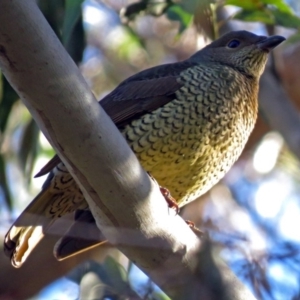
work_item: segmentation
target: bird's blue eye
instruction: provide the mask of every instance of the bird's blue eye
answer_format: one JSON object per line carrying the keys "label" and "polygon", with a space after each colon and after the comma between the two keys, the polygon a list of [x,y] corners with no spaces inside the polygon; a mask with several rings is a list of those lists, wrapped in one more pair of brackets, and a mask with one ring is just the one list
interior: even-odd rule
{"label": "bird's blue eye", "polygon": [[236,40],[231,40],[228,44],[227,46],[230,48],[236,48],[240,45],[240,41]]}

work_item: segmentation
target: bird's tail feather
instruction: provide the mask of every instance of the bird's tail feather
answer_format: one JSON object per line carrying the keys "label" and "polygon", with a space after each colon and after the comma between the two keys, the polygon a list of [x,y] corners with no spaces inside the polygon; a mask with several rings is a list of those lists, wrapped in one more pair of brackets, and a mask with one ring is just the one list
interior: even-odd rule
{"label": "bird's tail feather", "polygon": [[96,225],[94,218],[89,210],[78,210],[75,215],[75,221],[68,231],[56,244],[54,248],[54,256],[59,260],[63,260],[96,247],[105,243],[107,243],[106,239]]}
{"label": "bird's tail feather", "polygon": [[46,188],[40,192],[27,207],[14,223],[6,235],[4,242],[4,253],[11,258],[12,265],[17,268],[21,267],[24,262],[40,240],[42,239],[47,228],[53,223],[54,219],[51,215],[45,215],[53,201],[54,197],[56,198],[59,194],[54,194],[49,191],[49,188]]}

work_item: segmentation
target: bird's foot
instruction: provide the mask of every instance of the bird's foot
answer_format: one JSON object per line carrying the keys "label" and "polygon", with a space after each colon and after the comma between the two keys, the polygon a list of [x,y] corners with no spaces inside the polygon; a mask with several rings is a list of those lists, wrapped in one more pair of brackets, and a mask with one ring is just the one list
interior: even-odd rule
{"label": "bird's foot", "polygon": [[[174,209],[176,212],[177,215],[179,212],[179,207],[177,203],[175,198],[172,197],[170,192],[167,188],[159,186],[160,190],[166,201],[169,207],[170,208]],[[157,184],[158,184],[156,180],[151,174],[150,172],[147,172],[151,179]]]}
{"label": "bird's foot", "polygon": [[189,220],[185,220],[185,221],[193,231],[199,238],[202,238],[204,236],[204,232],[199,229],[195,226],[194,222],[193,222]]}
{"label": "bird's foot", "polygon": [[179,212],[179,207],[175,199],[171,196],[170,191],[166,188],[160,186],[160,190],[165,199],[168,204],[169,208],[171,208],[175,210],[177,215]]}

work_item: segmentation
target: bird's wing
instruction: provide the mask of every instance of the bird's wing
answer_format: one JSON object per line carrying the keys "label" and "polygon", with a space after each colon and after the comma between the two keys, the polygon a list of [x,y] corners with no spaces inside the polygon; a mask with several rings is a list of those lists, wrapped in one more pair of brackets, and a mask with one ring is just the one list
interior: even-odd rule
{"label": "bird's wing", "polygon": [[[190,63],[185,61],[177,64],[168,64],[151,68],[130,77],[126,80],[122,82],[119,86],[106,96],[99,102],[102,107],[118,128],[127,124],[131,121],[138,118],[144,114],[149,113],[168,103],[174,99],[176,91],[180,89],[182,85],[178,80],[179,73],[193,65]],[[48,173],[61,161],[57,154],[34,176],[38,177],[42,176]]]}
{"label": "bird's wing", "polygon": [[144,80],[127,82],[126,84],[121,85],[100,101],[100,104],[113,121],[118,127],[124,126],[134,119],[136,119],[145,114],[153,111],[174,100],[176,91],[182,86],[177,80],[177,76],[169,76],[165,77]]}

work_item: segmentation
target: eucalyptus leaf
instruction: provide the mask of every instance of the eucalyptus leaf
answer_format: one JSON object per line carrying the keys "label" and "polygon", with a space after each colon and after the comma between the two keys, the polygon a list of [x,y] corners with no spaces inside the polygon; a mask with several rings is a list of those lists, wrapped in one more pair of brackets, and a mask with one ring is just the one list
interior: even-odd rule
{"label": "eucalyptus leaf", "polygon": [[[14,104],[19,98],[19,97],[15,91],[8,82],[4,76],[2,76],[2,97],[0,100],[0,137],[4,133],[10,113]],[[1,144],[1,139],[0,141],[0,146]]]}
{"label": "eucalyptus leaf", "polygon": [[251,22],[261,22],[266,24],[273,25],[275,21],[274,18],[273,14],[270,11],[266,10],[258,11],[260,10],[243,10],[234,15],[234,19]]}
{"label": "eucalyptus leaf", "polygon": [[283,0],[261,0],[264,4],[271,5],[272,5],[280,11],[288,13],[293,14],[293,12],[292,10],[287,3]]}
{"label": "eucalyptus leaf", "polygon": [[71,33],[71,35],[68,40],[67,44],[64,45],[67,51],[74,61],[77,64],[81,62],[83,57],[83,53],[86,45],[85,36],[83,25],[82,17],[81,14],[79,18],[74,26],[73,30]]}
{"label": "eucalyptus leaf", "polygon": [[6,163],[5,159],[1,153],[0,151],[0,188],[2,189],[4,196],[5,199],[4,199],[7,205],[10,210],[12,209],[12,200],[11,195],[8,184],[6,172]]}
{"label": "eucalyptus leaf", "polygon": [[168,297],[165,293],[161,292],[162,293],[155,292],[154,291],[153,296],[152,298],[156,300],[170,300],[172,299]]}
{"label": "eucalyptus leaf", "polygon": [[128,283],[128,278],[127,273],[123,266],[116,261],[116,260],[109,256],[108,256],[105,261],[103,265],[103,267],[108,275],[108,276],[113,282],[113,286],[118,289],[118,291],[122,293],[125,288],[126,290]]}
{"label": "eucalyptus leaf", "polygon": [[181,33],[191,24],[193,17],[193,15],[187,12],[179,5],[173,5],[167,9],[167,16],[170,20],[174,21],[178,21],[180,25],[179,32]]}
{"label": "eucalyptus leaf", "polygon": [[39,0],[38,3],[41,10],[51,27],[54,31],[58,38],[61,40],[62,38],[61,34],[62,30],[62,26],[64,19],[65,5],[65,1],[63,0],[57,0],[53,1],[45,0]]}
{"label": "eucalyptus leaf", "polygon": [[80,19],[82,10],[81,7],[83,0],[66,0],[65,3],[65,12],[62,29],[62,40],[64,45],[67,45],[70,39],[75,26],[79,19]]}
{"label": "eucalyptus leaf", "polygon": [[[285,46],[297,43],[300,43],[300,32],[298,32],[294,34],[289,37],[285,42]],[[296,165],[296,162],[293,161],[293,164]],[[300,175],[299,173],[299,177],[300,179]]]}
{"label": "eucalyptus leaf", "polygon": [[80,295],[79,299],[91,300],[98,299],[104,299],[108,296],[107,293],[108,286],[102,282],[101,278],[95,273],[93,272],[87,272],[82,278],[80,284]]}
{"label": "eucalyptus leaf", "polygon": [[38,150],[38,139],[40,130],[33,119],[30,119],[28,123],[26,124],[22,134],[21,139],[19,151],[18,155],[21,167],[21,169],[23,172],[26,178],[30,181],[32,172],[37,154]]}
{"label": "eucalyptus leaf", "polygon": [[[182,1],[179,3],[178,4],[184,11],[192,15],[193,15],[197,7],[200,3],[204,1],[205,0],[198,1],[200,0],[184,0],[186,1]],[[214,2],[216,1],[212,0],[208,2]]]}
{"label": "eucalyptus leaf", "polygon": [[300,26],[300,18],[295,15],[277,10],[274,10],[273,13],[276,26],[277,25],[278,25],[290,28],[299,28]]}
{"label": "eucalyptus leaf", "polygon": [[225,5],[231,5],[236,6],[242,8],[246,10],[254,10],[258,9],[262,7],[262,5],[261,1],[245,0],[226,0],[225,3]]}

